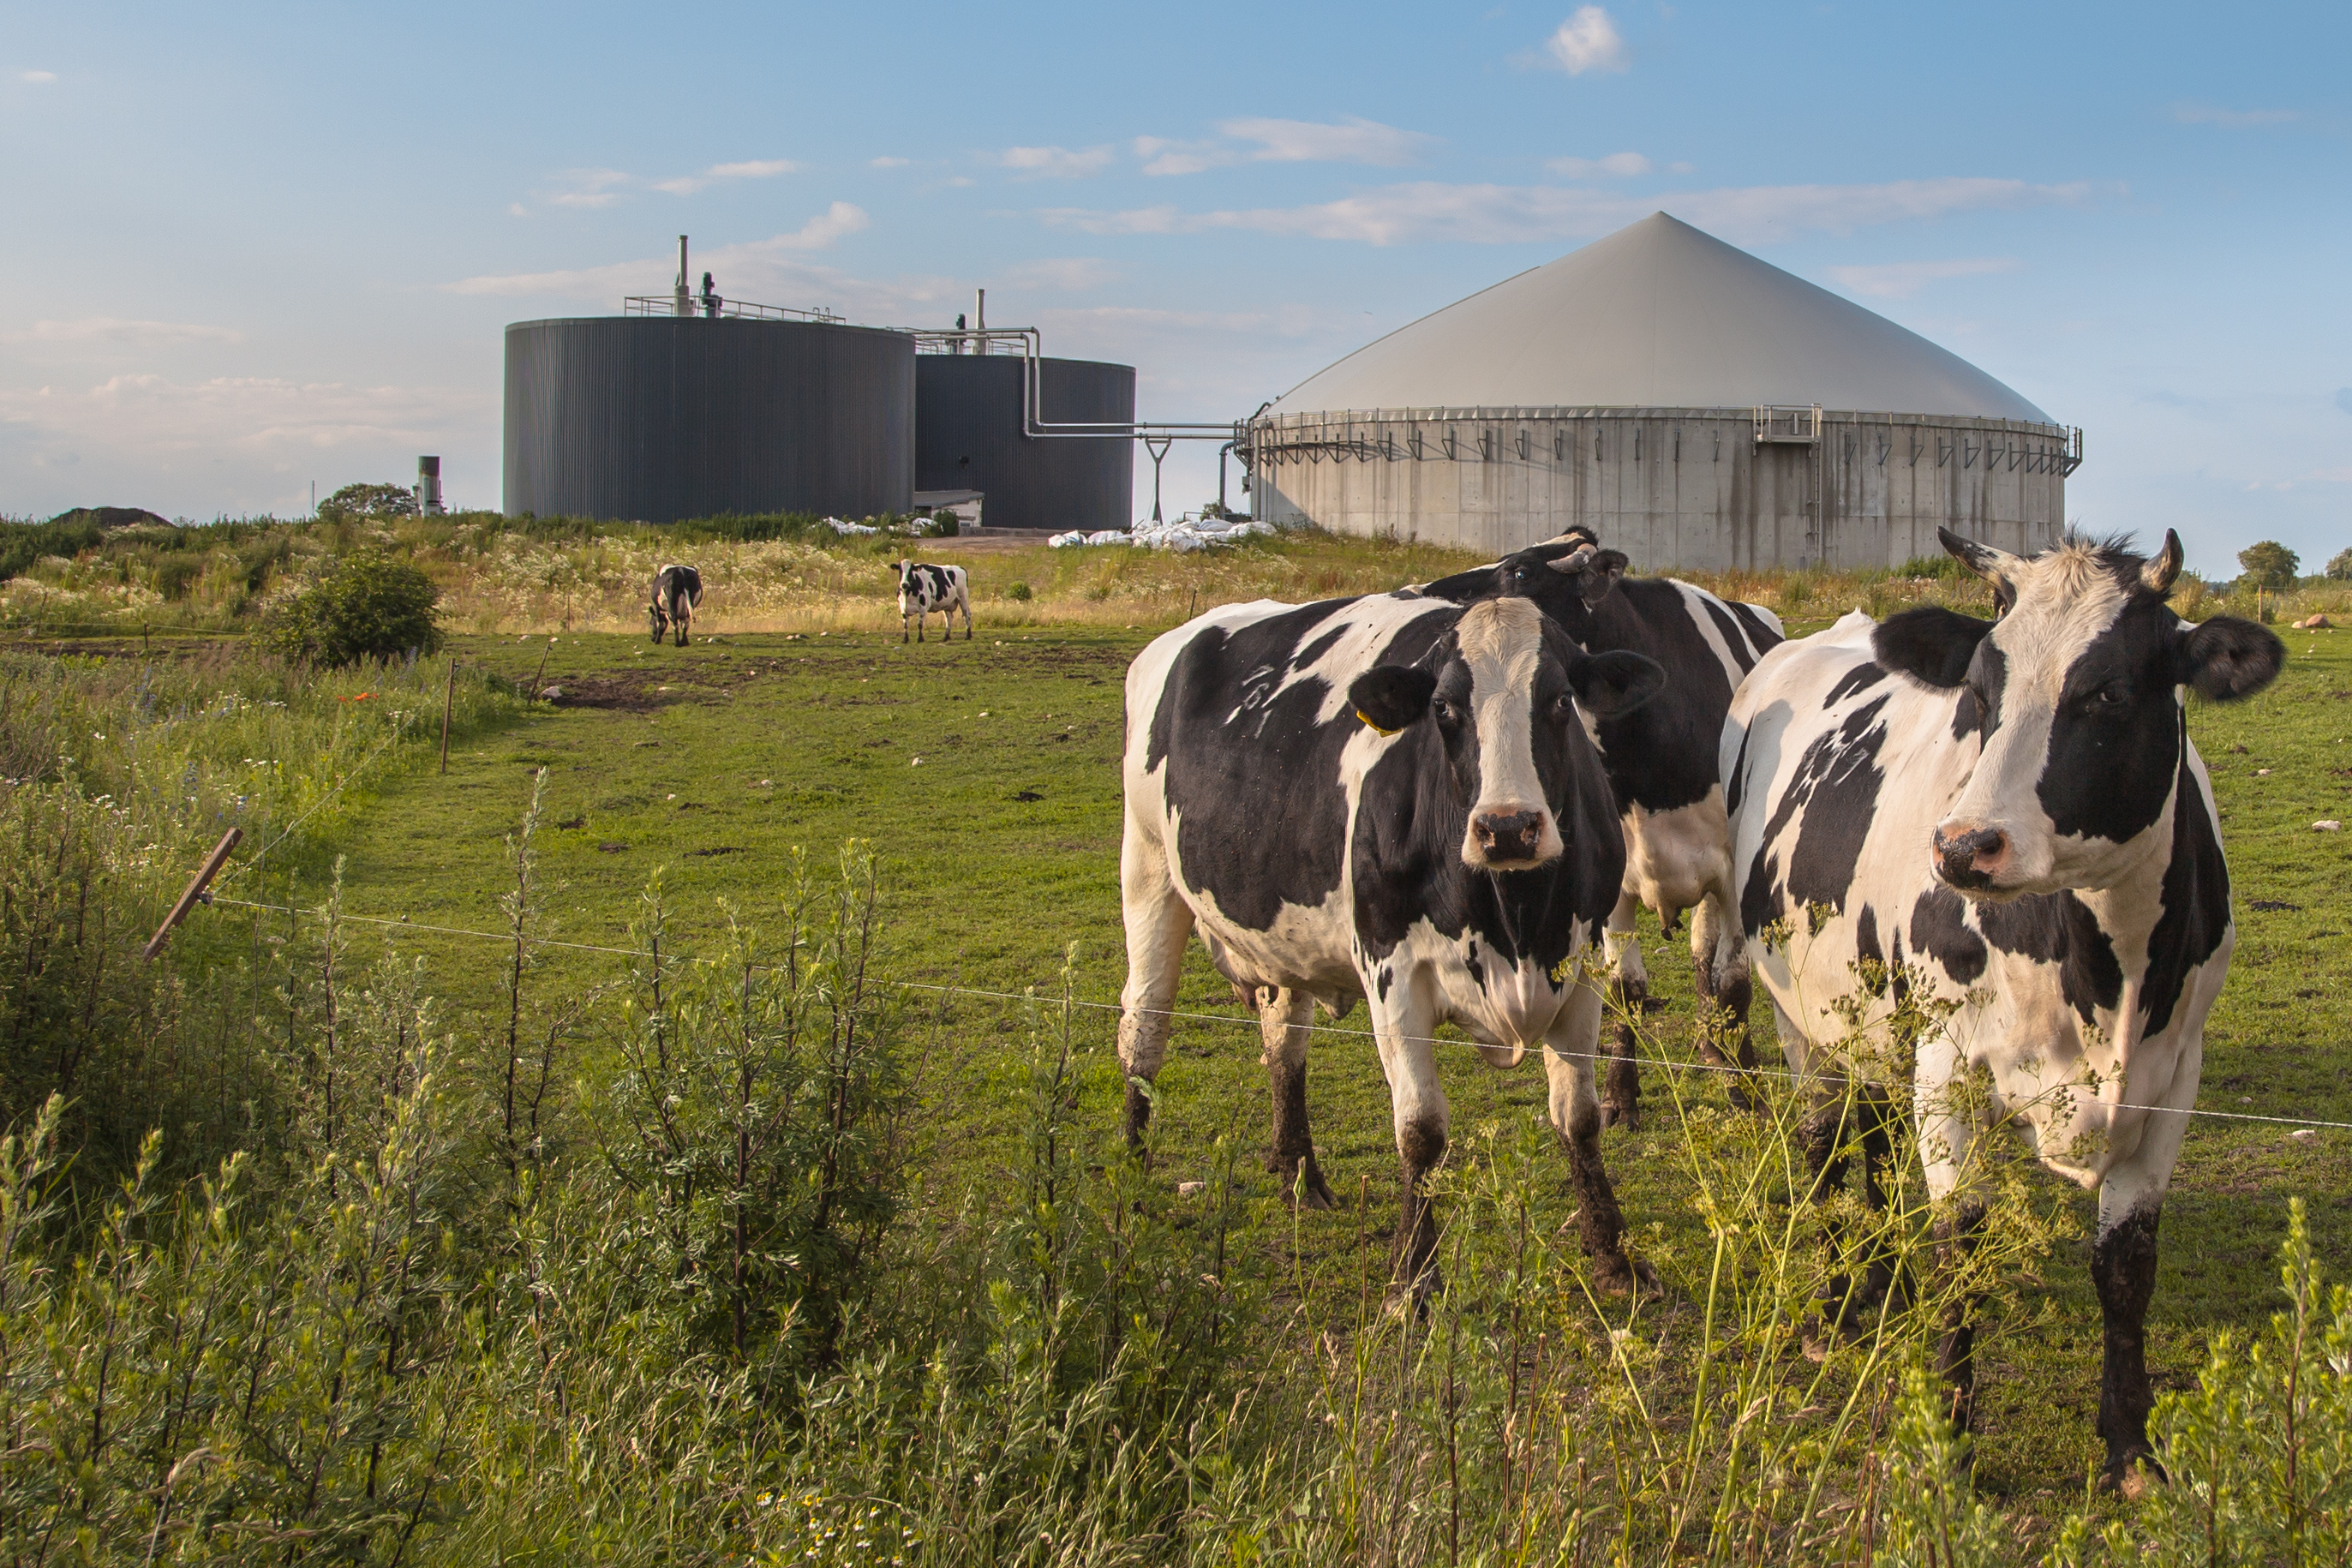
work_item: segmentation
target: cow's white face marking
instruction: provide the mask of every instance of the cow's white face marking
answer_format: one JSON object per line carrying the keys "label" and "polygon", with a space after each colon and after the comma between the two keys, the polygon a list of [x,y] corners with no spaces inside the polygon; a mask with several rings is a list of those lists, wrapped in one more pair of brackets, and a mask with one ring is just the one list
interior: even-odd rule
{"label": "cow's white face marking", "polygon": [[[1969,835],[1999,835],[1998,847],[1979,854],[1973,866],[1987,880],[1975,886],[1953,884],[1963,895],[2003,900],[2024,895],[2108,885],[2138,857],[2100,837],[2060,833],[2040,798],[2068,674],[2095,641],[2111,630],[2130,599],[2126,587],[2090,550],[2074,546],[2035,558],[2005,557],[2002,565],[2015,595],[2013,605],[1994,626],[1969,672],[1969,695],[1989,727],[1978,762],[1935,833],[1942,843],[1958,843]],[[1933,843],[1925,847],[1941,877],[1944,865]]]}
{"label": "cow's white face marking", "polygon": [[[1535,685],[1544,649],[1542,612],[1531,600],[1513,598],[1482,602],[1470,608],[1457,625],[1455,644],[1471,677],[1469,703],[1478,752],[1479,795],[1471,810],[1461,853],[1465,864],[1481,870],[1526,869],[1549,862],[1561,855],[1564,846],[1536,765],[1533,743]],[[1504,859],[1480,844],[1480,823],[1520,817],[1531,813],[1540,825],[1532,852]]]}

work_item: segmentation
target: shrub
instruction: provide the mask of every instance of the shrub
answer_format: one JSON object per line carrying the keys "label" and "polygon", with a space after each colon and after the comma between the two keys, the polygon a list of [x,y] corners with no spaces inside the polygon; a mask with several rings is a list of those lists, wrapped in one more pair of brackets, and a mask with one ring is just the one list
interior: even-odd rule
{"label": "shrub", "polygon": [[388,659],[415,648],[426,655],[437,651],[443,641],[435,613],[439,590],[418,566],[377,556],[361,556],[344,562],[325,578],[273,610],[260,633],[265,647],[292,661],[340,668],[364,659]]}
{"label": "shrub", "polygon": [[1024,581],[1016,581],[1007,586],[1004,592],[1004,597],[1009,600],[1025,603],[1033,599],[1033,592],[1029,584]]}
{"label": "shrub", "polygon": [[417,515],[419,509],[415,492],[409,487],[394,484],[355,483],[342,487],[319,504],[318,512],[322,520],[346,521],[362,518],[404,517]]}
{"label": "shrub", "polygon": [[2244,572],[2246,585],[2273,590],[2293,587],[2296,582],[2300,563],[2297,554],[2276,542],[2263,540],[2239,552],[2238,561]]}
{"label": "shrub", "polygon": [[2352,581],[2352,547],[2348,547],[2330,558],[2326,568],[2326,575],[2332,581]]}

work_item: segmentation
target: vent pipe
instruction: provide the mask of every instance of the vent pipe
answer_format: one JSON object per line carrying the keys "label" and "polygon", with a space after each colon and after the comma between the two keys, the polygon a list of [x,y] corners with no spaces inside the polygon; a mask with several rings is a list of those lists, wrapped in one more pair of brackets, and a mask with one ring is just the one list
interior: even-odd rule
{"label": "vent pipe", "polygon": [[689,285],[688,237],[682,234],[678,238],[678,268],[675,284],[674,312],[677,317],[687,318],[693,314],[691,294]]}

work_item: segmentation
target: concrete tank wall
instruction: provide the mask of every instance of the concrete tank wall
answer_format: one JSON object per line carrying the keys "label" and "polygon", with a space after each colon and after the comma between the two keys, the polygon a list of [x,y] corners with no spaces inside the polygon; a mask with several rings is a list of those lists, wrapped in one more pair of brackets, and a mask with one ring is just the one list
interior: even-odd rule
{"label": "concrete tank wall", "polygon": [[[916,359],[916,490],[982,490],[983,525],[1003,528],[1104,529],[1126,527],[1131,520],[1134,445],[1131,437],[1030,437],[1024,434],[1024,361],[1014,356],[923,354]],[[1132,423],[1137,373],[1128,365],[1049,358],[1039,361],[1039,413],[1043,422]]]}
{"label": "concrete tank wall", "polygon": [[660,521],[726,512],[804,511],[854,518],[909,510],[914,485],[915,375],[913,338],[891,331],[815,322],[617,317],[530,321],[507,328],[503,505],[505,512]]}
{"label": "concrete tank wall", "polygon": [[1268,416],[1252,426],[1253,514],[1280,524],[1310,523],[1338,531],[1432,541],[1499,555],[1584,522],[1641,571],[1887,566],[1940,554],[1938,525],[2022,554],[2048,547],[2062,534],[2072,432],[2062,426],[2004,420],[1825,412],[1818,443],[1757,443],[1751,410],[1454,408]]}

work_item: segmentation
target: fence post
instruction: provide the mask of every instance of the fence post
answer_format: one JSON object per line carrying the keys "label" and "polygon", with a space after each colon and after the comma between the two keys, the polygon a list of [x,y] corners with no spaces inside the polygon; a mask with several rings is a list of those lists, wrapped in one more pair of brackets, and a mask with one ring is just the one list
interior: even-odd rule
{"label": "fence post", "polygon": [[454,700],[454,684],[457,661],[454,650],[451,655],[445,697],[445,705],[440,742],[439,773],[446,777],[451,715]]}
{"label": "fence post", "polygon": [[199,900],[241,838],[241,827],[231,826],[202,864],[175,905],[143,950],[143,959],[151,963],[163,949],[171,932]]}

